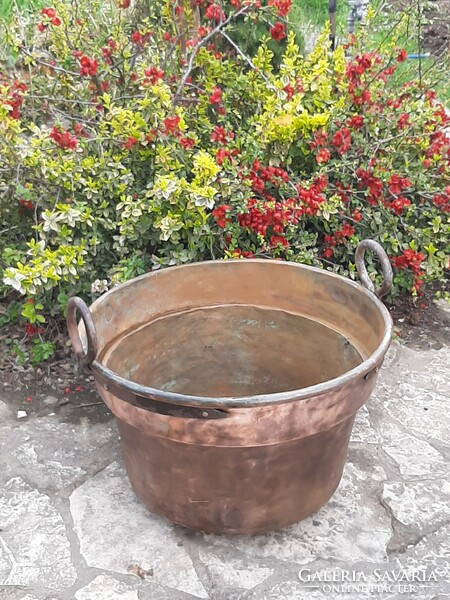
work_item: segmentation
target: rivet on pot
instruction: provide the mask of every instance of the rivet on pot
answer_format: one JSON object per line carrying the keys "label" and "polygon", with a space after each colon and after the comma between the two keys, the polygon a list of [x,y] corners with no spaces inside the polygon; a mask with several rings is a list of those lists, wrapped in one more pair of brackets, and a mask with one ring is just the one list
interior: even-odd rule
{"label": "rivet on pot", "polygon": [[111,306],[112,305],[107,305],[104,310],[104,318],[107,323],[108,323],[111,321],[113,314],[113,310]]}

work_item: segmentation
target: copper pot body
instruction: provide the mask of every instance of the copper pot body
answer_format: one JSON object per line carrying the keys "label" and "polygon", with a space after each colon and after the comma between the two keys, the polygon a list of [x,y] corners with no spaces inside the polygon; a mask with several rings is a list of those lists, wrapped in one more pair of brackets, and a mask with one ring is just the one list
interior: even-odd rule
{"label": "copper pot body", "polygon": [[[368,400],[391,339],[392,325],[388,311],[373,292],[354,282],[325,271],[293,263],[254,259],[197,263],[150,273],[112,289],[90,306],[97,337],[96,359],[91,365],[101,397],[116,416],[126,470],[137,497],[153,511],[185,527],[216,533],[253,534],[283,528],[313,514],[328,501],[339,484],[347,455],[348,444],[356,411]],[[81,339],[86,344],[86,329],[82,322],[79,327]]]}

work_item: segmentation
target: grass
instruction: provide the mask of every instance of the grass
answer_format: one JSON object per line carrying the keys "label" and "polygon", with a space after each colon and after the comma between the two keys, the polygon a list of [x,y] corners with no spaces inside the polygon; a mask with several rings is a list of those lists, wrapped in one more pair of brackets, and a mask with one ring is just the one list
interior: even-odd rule
{"label": "grass", "polygon": [[[420,23],[425,23],[427,19],[424,9],[426,4],[423,0],[414,0],[411,4],[401,23],[401,14],[397,12],[387,0],[373,0],[371,7],[375,16],[369,21],[364,33],[364,43],[367,50],[375,50],[393,41],[396,46],[407,49],[408,54],[419,54],[424,53],[423,44],[420,34]],[[450,88],[447,75],[450,65],[449,53],[445,52],[439,56],[434,56],[417,59],[409,59],[399,66],[396,76],[399,85],[407,81],[417,80],[423,82],[425,88],[434,88],[442,101],[450,105]],[[306,33],[321,29],[329,19],[328,0],[294,0],[296,12],[301,20],[302,26]],[[337,41],[342,43],[347,36],[347,21],[349,9],[347,0],[337,0]]]}
{"label": "grass", "polygon": [[[329,19],[329,11],[328,0],[294,0],[293,4],[297,13],[301,20],[302,26],[307,30],[320,30]],[[344,38],[347,32],[347,19],[349,10],[347,0],[336,0],[336,26],[338,38]]]}
{"label": "grass", "polygon": [[[404,14],[402,23],[395,28],[395,24],[399,22],[402,17],[400,13],[395,13],[387,2],[379,2],[375,15],[368,30],[367,43],[369,48],[377,48],[393,40],[398,47],[405,48],[409,55],[423,55],[427,53],[423,38],[423,24],[427,22],[427,17],[424,11],[425,3],[413,1],[410,5],[409,10]],[[434,88],[441,100],[448,104],[450,103],[450,89],[447,76],[450,60],[449,51],[445,50],[438,55],[429,55],[422,58],[411,58],[400,65],[395,76],[399,84],[409,81],[421,81],[426,89]]]}
{"label": "grass", "polygon": [[19,10],[23,11],[29,8],[40,7],[44,6],[44,0],[0,0],[0,19],[9,20],[11,17],[15,8]]}

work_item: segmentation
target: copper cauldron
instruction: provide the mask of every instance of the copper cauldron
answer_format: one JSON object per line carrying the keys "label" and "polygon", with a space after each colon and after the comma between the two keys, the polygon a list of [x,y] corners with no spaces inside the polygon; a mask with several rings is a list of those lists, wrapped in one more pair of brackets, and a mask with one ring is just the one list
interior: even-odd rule
{"label": "copper cauldron", "polygon": [[[278,529],[310,516],[328,501],[338,486],[346,459],[348,443],[356,411],[366,402],[375,384],[379,370],[391,340],[392,328],[391,317],[379,298],[390,290],[393,274],[383,248],[368,239],[359,245],[355,261],[364,286],[324,270],[289,262],[250,259],[203,262],[152,272],[110,290],[88,308],[80,298],[71,298],[66,316],[73,347],[80,361],[91,368],[101,397],[117,418],[126,469],[136,496],[152,510],[183,526],[208,532],[246,534]],[[362,259],[367,248],[377,253],[384,275],[383,285],[375,291]],[[77,310],[83,319],[77,327]]]}

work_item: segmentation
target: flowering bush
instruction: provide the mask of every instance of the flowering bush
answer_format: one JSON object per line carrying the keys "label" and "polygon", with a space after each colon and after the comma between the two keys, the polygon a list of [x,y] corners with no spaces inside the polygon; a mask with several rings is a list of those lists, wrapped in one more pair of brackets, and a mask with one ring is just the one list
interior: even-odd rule
{"label": "flowering bush", "polygon": [[[148,270],[190,261],[226,257],[277,257],[325,267],[354,277],[353,253],[360,238],[377,238],[389,253],[396,273],[393,291],[419,293],[424,282],[442,278],[449,256],[450,168],[449,117],[432,92],[411,81],[400,90],[390,82],[398,64],[406,58],[403,52],[364,53],[352,46],[347,60],[342,47],[331,54],[326,30],[311,55],[302,57],[295,33],[289,29],[290,0],[248,0],[173,2],[160,0],[138,20],[128,0],[106,7],[104,3],[80,1],[74,6],[60,3],[44,8],[33,23],[16,20],[6,30],[0,86],[0,209],[3,291],[17,290],[27,298],[21,310],[29,334],[42,335],[47,318],[64,312],[68,294],[81,293],[87,298]],[[255,26],[265,30],[256,52],[249,54],[236,40]],[[283,44],[276,61],[272,45]]]}

